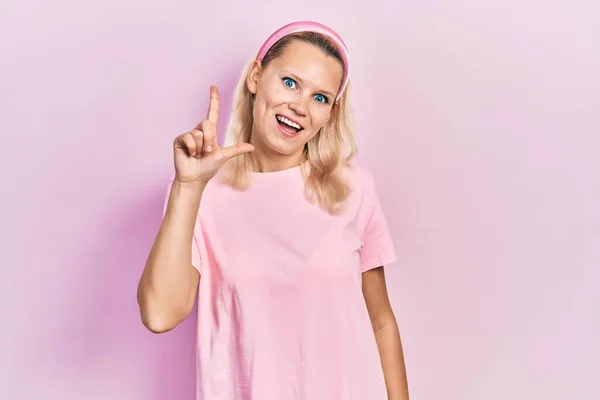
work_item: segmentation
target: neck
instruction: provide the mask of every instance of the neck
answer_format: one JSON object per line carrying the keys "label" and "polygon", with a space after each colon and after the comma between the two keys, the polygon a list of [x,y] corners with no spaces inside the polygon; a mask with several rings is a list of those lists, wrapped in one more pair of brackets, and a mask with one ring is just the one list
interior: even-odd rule
{"label": "neck", "polygon": [[266,154],[257,148],[251,154],[253,165],[253,170],[256,172],[274,172],[293,168],[300,165],[304,159],[302,153],[289,155],[273,154]]}

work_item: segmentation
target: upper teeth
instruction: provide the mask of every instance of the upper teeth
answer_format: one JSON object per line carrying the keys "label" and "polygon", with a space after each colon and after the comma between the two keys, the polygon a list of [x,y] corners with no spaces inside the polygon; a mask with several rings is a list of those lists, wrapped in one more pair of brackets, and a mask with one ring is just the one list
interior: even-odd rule
{"label": "upper teeth", "polygon": [[288,125],[297,129],[301,129],[301,126],[297,124],[282,116],[278,115],[276,116],[278,120],[283,122]]}

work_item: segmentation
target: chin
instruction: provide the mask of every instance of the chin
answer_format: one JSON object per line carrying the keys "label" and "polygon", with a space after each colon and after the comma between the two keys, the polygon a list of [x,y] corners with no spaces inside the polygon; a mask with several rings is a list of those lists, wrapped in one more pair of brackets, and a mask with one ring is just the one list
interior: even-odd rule
{"label": "chin", "polygon": [[305,147],[303,142],[290,143],[285,141],[280,138],[274,138],[272,137],[265,140],[266,145],[273,151],[282,155],[291,155],[299,152]]}

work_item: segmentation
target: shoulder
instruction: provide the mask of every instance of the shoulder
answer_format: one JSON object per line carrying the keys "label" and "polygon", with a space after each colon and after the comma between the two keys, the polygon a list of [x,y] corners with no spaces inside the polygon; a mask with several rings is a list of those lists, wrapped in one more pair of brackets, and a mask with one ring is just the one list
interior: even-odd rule
{"label": "shoulder", "polygon": [[364,164],[358,161],[351,161],[345,168],[345,172],[348,182],[351,187],[352,192],[362,198],[367,197],[373,192],[375,191],[375,182],[373,174]]}

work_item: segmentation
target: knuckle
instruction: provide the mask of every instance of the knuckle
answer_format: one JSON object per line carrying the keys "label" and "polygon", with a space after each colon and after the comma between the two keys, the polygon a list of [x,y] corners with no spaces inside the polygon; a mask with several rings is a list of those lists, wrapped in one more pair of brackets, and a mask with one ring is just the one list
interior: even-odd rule
{"label": "knuckle", "polygon": [[192,136],[195,138],[201,138],[205,135],[204,134],[202,130],[195,130],[192,132]]}

